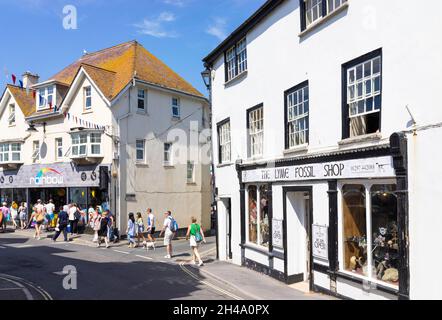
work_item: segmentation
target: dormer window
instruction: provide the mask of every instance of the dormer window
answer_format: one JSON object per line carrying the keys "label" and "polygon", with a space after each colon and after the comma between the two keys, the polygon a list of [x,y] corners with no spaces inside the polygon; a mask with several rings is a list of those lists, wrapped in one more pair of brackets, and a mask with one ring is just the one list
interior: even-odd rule
{"label": "dormer window", "polygon": [[43,88],[42,88],[38,90],[38,99],[37,110],[40,111],[55,106],[55,86],[51,86]]}
{"label": "dormer window", "polygon": [[90,86],[83,88],[84,92],[84,109],[86,110],[90,110],[92,106],[91,86]]}

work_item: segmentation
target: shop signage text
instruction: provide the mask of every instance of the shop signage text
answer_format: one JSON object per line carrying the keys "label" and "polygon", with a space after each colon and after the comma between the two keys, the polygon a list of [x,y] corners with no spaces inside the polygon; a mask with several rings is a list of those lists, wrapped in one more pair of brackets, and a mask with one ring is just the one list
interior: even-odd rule
{"label": "shop signage text", "polygon": [[312,225],[312,239],[313,247],[312,245],[313,255],[315,257],[324,260],[328,260],[328,227],[326,226],[316,225]]}
{"label": "shop signage text", "polygon": [[[40,186],[47,185],[61,185],[64,183],[63,176],[61,173],[54,169],[50,168],[42,168],[35,177],[31,177],[29,183],[32,185],[42,185]],[[51,174],[50,176],[47,174]]]}
{"label": "shop signage text", "polygon": [[275,168],[266,168],[253,170],[243,171],[242,176],[244,183],[253,182],[291,181],[314,180],[342,179],[353,178],[368,178],[395,177],[395,172],[392,163],[392,157],[379,157],[381,158],[360,159],[329,163],[321,163],[298,166]]}

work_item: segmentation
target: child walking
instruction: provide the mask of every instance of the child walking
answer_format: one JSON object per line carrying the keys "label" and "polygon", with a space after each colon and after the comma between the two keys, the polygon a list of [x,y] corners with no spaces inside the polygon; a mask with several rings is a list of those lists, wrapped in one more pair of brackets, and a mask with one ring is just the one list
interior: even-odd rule
{"label": "child walking", "polygon": [[147,248],[147,244],[146,239],[144,235],[145,229],[144,222],[142,216],[142,215],[139,211],[137,214],[136,226],[137,236],[137,246],[141,245],[140,244],[141,238],[143,241],[143,248]]}

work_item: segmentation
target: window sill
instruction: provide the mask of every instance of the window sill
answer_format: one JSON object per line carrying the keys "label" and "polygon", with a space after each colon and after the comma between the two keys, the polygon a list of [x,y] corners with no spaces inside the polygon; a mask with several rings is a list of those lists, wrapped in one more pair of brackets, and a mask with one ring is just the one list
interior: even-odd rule
{"label": "window sill", "polygon": [[93,110],[85,110],[81,113],[84,114],[82,115],[89,114],[93,113]]}
{"label": "window sill", "polygon": [[231,163],[220,163],[222,164],[218,164],[217,167],[217,168],[221,168],[233,166],[235,164]]}
{"label": "window sill", "polygon": [[398,286],[396,286],[384,283],[379,283],[381,282],[375,279],[370,279],[367,277],[350,272],[341,270],[336,273],[337,276],[344,279],[362,284],[366,283],[370,283],[375,286],[373,286],[373,290],[377,290],[385,292],[391,294],[396,295],[400,292]]}
{"label": "window sill", "polygon": [[149,168],[149,164],[142,162],[136,162],[136,167]]}
{"label": "window sill", "polygon": [[308,151],[309,145],[310,144],[304,144],[302,145],[301,145],[287,149],[283,151],[284,156],[291,155],[298,153],[300,153]]}
{"label": "window sill", "polygon": [[176,122],[181,120],[181,117],[172,116],[172,121],[175,121]]}
{"label": "window sill", "polygon": [[268,256],[270,255],[269,249],[268,247],[264,247],[253,244],[247,243],[239,245],[242,247],[242,248],[247,249],[260,253],[264,254]]}
{"label": "window sill", "polygon": [[136,114],[145,116],[149,116],[149,113],[146,111],[144,111],[140,109],[139,108],[136,112]]}
{"label": "window sill", "polygon": [[368,142],[379,141],[382,139],[382,134],[380,133],[373,133],[375,134],[370,134],[358,136],[350,138],[344,139],[338,142],[338,145],[341,146],[345,146],[355,144]]}
{"label": "window sill", "polygon": [[311,24],[304,30],[298,35],[300,39],[301,38],[308,34],[334,17],[343,11],[344,11],[349,8],[349,4],[350,3],[346,2],[332,12],[323,17]]}
{"label": "window sill", "polygon": [[175,169],[175,166],[172,164],[163,164],[163,167],[167,169]]}
{"label": "window sill", "polygon": [[233,78],[229,80],[224,83],[224,86],[227,87],[233,84],[237,81],[247,76],[248,74],[248,70],[245,71]]}
{"label": "window sill", "polygon": [[197,183],[195,182],[187,182],[186,184],[189,186],[197,186]]}

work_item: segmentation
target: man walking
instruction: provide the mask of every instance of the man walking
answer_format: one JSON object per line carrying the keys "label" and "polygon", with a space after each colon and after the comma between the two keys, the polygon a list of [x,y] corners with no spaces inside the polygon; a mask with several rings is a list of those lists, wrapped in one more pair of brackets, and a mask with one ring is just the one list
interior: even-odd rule
{"label": "man walking", "polygon": [[67,229],[69,218],[67,211],[69,210],[69,208],[66,204],[65,206],[60,208],[60,212],[58,216],[57,226],[56,228],[56,232],[52,240],[53,240],[55,243],[59,236],[60,236],[61,232],[63,232],[64,240],[66,242],[68,242],[67,231]]}
{"label": "man walking", "polygon": [[172,245],[172,241],[176,231],[177,233],[177,226],[175,221],[173,217],[172,216],[171,211],[167,211],[164,215],[165,215],[165,219],[163,224],[163,228],[160,234],[160,238],[164,233],[164,246],[165,244],[167,251],[167,255],[164,257],[167,259],[171,259],[172,257],[173,250]]}

